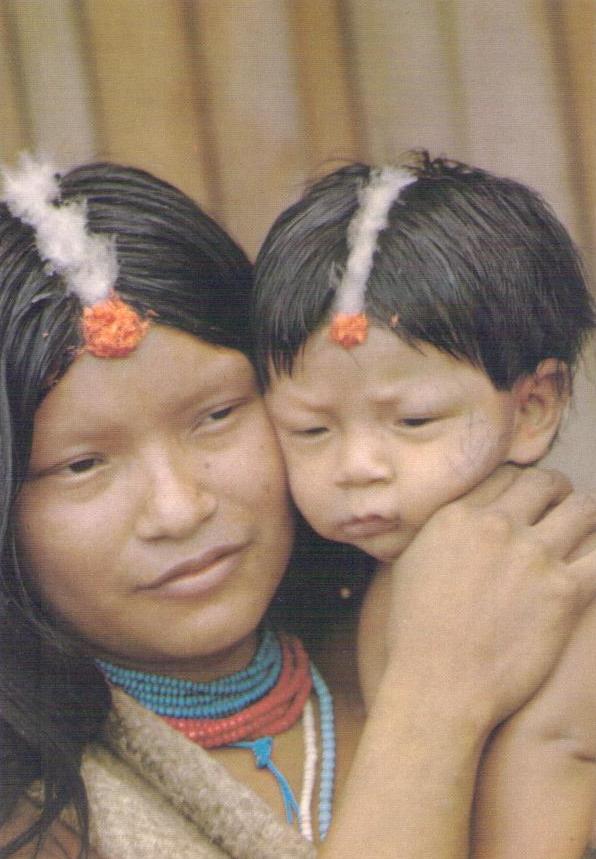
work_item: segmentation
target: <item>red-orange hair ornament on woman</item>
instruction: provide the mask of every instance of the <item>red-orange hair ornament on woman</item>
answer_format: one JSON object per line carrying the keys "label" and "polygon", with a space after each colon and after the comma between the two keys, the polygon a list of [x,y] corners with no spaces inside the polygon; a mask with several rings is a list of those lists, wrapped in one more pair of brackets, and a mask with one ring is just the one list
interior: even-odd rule
{"label": "red-orange hair ornament on woman", "polygon": [[81,323],[83,349],[98,357],[124,357],[135,349],[149,327],[149,320],[141,318],[137,311],[117,296],[114,288],[118,274],[118,264],[114,239],[88,232],[86,220],[86,206],[84,201],[61,203],[57,174],[53,165],[48,161],[23,155],[18,168],[13,170],[3,168],[4,190],[2,197],[12,215],[33,228],[38,251],[42,259],[46,261],[49,271],[61,277],[68,292],[77,296],[83,308]]}

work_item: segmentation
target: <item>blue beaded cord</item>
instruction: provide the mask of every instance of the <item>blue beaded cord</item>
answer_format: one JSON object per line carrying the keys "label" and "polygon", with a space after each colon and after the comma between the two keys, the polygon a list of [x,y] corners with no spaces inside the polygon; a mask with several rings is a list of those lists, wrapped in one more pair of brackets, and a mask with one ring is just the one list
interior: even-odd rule
{"label": "blue beaded cord", "polygon": [[97,660],[98,666],[112,684],[120,687],[144,706],[158,715],[177,718],[219,718],[238,713],[263,697],[275,686],[282,669],[282,651],[279,641],[271,629],[264,629],[262,640],[252,661],[245,669],[223,678],[207,682],[199,683],[188,680],[143,672],[127,668],[102,660]]}
{"label": "blue beaded cord", "polygon": [[[203,683],[138,671],[113,664],[104,660],[96,660],[98,666],[112,684],[120,687],[145,707],[158,715],[177,718],[220,718],[237,713],[264,697],[276,684],[282,669],[282,648],[272,629],[266,628],[255,656],[247,668],[226,677]],[[334,718],[332,697],[321,675],[311,661],[310,666],[313,686],[318,698],[322,749],[318,812],[320,840],[324,840],[331,822],[336,760]],[[299,807],[287,780],[271,760],[273,738],[265,736],[254,741],[242,741],[226,746],[250,749],[254,754],[257,767],[268,769],[276,779],[281,791],[287,820],[290,824],[296,815],[299,819]]]}
{"label": "blue beaded cord", "polygon": [[256,766],[261,769],[265,768],[270,771],[277,781],[282,796],[287,822],[292,825],[295,816],[300,818],[300,810],[288,780],[275,765],[271,759],[271,754],[273,746],[273,737],[265,736],[253,741],[240,741],[230,744],[225,748],[239,748],[251,750],[255,757]]}
{"label": "blue beaded cord", "polygon": [[[319,837],[321,841],[326,837],[332,818],[336,755],[336,745],[333,703],[331,693],[317,668],[310,662],[311,675],[314,688],[318,698],[322,750],[318,810]],[[254,755],[257,768],[267,768],[276,779],[282,795],[287,822],[291,825],[295,816],[300,820],[300,809],[289,783],[271,759],[274,738],[266,736],[253,741],[239,741],[225,747],[250,749]]]}

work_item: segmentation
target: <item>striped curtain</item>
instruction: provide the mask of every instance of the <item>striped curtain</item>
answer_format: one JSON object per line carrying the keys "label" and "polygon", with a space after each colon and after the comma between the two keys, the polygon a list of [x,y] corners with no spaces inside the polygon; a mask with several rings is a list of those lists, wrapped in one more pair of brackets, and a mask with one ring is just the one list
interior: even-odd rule
{"label": "striped curtain", "polygon": [[[11,160],[23,147],[50,152],[61,166],[93,158],[106,158],[143,167],[180,186],[197,200],[253,254],[274,216],[300,193],[305,181],[348,159],[390,160],[409,148],[422,146],[518,178],[534,186],[553,204],[583,250],[592,272],[596,272],[596,0],[0,0],[0,159]],[[596,407],[593,376],[586,372],[579,381],[577,413],[554,456],[582,481],[596,487]]]}

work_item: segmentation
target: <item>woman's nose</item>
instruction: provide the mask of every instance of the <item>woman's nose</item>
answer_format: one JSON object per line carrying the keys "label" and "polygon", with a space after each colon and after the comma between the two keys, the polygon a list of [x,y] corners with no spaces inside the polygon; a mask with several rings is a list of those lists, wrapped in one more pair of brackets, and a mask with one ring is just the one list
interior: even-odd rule
{"label": "woman's nose", "polygon": [[217,497],[205,484],[196,472],[196,467],[191,467],[184,457],[179,454],[160,452],[147,457],[141,478],[143,489],[137,517],[137,533],[143,539],[150,540],[167,538],[172,539],[181,539],[191,536],[204,520],[208,519],[215,511],[217,506]]}
{"label": "woman's nose", "polygon": [[344,439],[341,444],[337,467],[337,483],[342,486],[363,486],[371,483],[391,481],[395,475],[394,464],[387,448],[386,441],[381,437],[364,431],[352,434]]}

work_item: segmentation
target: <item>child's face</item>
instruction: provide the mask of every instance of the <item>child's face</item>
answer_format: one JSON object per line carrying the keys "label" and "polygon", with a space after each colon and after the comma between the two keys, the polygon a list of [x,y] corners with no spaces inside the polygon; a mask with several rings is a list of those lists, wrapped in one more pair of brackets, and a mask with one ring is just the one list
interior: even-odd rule
{"label": "child's face", "polygon": [[46,397],[36,415],[29,477],[17,499],[17,542],[25,567],[56,614],[100,652],[136,666],[188,674],[200,669],[202,655],[211,664],[213,657],[247,641],[261,619],[284,571],[290,549],[292,532],[282,460],[248,360],[239,352],[210,345],[182,332],[154,325],[136,351],[124,359],[99,359],[86,354],[76,359],[65,375]]}
{"label": "child's face", "polygon": [[290,375],[274,376],[266,399],[285,457],[292,494],[300,511],[315,529],[329,539],[350,543],[381,560],[394,560],[436,509],[468,491],[508,458],[516,424],[516,401],[513,393],[497,391],[485,373],[424,343],[418,349],[407,345],[391,331],[373,326],[365,343],[347,351],[330,340],[327,327],[311,336]]}

